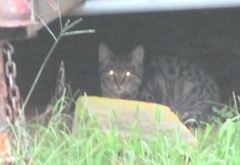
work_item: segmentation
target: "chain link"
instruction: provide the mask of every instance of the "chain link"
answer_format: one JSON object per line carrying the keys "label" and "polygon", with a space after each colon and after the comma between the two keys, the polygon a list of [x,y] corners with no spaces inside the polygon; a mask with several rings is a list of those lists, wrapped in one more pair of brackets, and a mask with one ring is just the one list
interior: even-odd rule
{"label": "chain link", "polygon": [[[5,73],[9,83],[9,87],[7,91],[7,86],[4,78],[4,81],[0,81],[0,90],[3,89],[0,92],[0,99],[2,107],[2,116],[4,120],[10,119],[9,120],[12,122],[18,120],[20,112],[21,112],[20,96],[20,92],[18,87],[16,83],[16,79],[17,73],[16,65],[14,61],[12,61],[12,54],[14,53],[14,49],[12,45],[8,42],[5,42],[0,44],[0,47],[5,55],[7,56],[7,61],[5,65]],[[10,106],[7,101],[8,95],[9,93],[9,98],[11,102],[11,106]]]}

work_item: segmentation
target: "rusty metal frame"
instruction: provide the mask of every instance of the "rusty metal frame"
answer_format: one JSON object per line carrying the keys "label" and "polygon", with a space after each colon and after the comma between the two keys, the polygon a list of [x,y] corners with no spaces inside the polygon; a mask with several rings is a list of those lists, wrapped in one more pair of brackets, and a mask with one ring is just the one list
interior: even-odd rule
{"label": "rusty metal frame", "polygon": [[[57,18],[60,17],[68,12],[74,8],[80,5],[85,1],[83,0],[28,0],[29,3],[31,8],[31,13],[29,17],[23,17],[19,16],[13,15],[14,20],[9,19],[11,15],[10,11],[9,14],[5,15],[4,14],[0,14],[0,40],[5,40],[28,39],[33,37],[36,36],[38,31],[46,25],[48,24]],[[3,12],[8,6],[4,7],[6,8],[0,8],[0,12]]]}
{"label": "rusty metal frame", "polygon": [[[76,7],[84,3],[84,0],[36,0],[35,7],[34,5],[36,17],[39,23],[37,24],[29,25],[31,26],[27,27],[27,35],[30,37],[34,36],[39,29],[40,31],[40,29],[45,26],[40,22],[43,21],[44,21],[45,24],[48,24],[57,18],[61,15],[61,16],[72,10]],[[39,20],[40,18],[41,20],[41,21]]]}

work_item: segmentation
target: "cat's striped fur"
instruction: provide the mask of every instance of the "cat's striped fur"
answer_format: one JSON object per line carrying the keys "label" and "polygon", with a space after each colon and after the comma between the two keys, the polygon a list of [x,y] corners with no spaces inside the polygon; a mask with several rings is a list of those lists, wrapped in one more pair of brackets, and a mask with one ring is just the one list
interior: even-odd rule
{"label": "cat's striped fur", "polygon": [[104,44],[100,44],[99,49],[100,75],[101,88],[103,96],[108,97],[128,99],[141,100],[159,103],[167,105],[175,112],[177,113],[181,120],[185,121],[186,119],[193,118],[201,120],[206,120],[207,116],[211,114],[211,108],[213,104],[220,101],[220,93],[217,85],[207,73],[190,63],[180,59],[172,57],[159,57],[151,62],[145,69],[143,64],[144,50],[142,46],[138,46],[127,56],[117,56]]}

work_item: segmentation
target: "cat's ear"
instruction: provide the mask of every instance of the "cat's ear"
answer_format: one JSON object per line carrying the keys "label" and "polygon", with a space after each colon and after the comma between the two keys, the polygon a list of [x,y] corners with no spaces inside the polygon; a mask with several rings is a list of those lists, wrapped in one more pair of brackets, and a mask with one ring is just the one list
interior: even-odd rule
{"label": "cat's ear", "polygon": [[142,45],[140,45],[134,48],[134,50],[130,53],[130,57],[132,62],[138,65],[143,65],[144,51],[144,49]]}
{"label": "cat's ear", "polygon": [[102,64],[107,63],[105,62],[110,62],[111,60],[112,52],[109,48],[105,43],[101,43],[99,46],[98,52],[99,54],[99,63]]}

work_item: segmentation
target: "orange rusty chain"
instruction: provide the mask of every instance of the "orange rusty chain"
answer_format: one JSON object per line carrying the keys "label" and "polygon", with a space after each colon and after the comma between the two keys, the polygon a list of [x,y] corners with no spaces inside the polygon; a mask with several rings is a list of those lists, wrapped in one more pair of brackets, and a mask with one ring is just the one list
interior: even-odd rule
{"label": "orange rusty chain", "polygon": [[[7,56],[7,60],[5,66],[5,72],[7,79],[8,77],[9,87],[7,91],[7,88],[6,81],[5,81],[3,69],[3,56],[1,57],[0,57],[2,61],[1,60],[0,66],[2,69],[0,69],[0,101],[2,118],[6,121],[15,122],[17,121],[21,110],[20,97],[20,92],[16,82],[17,71],[15,62],[12,61],[12,54],[14,53],[14,49],[12,45],[8,42],[4,41],[5,42],[0,42],[0,50],[3,54]],[[8,95],[9,93],[9,98],[11,102],[11,107],[8,103]]]}

